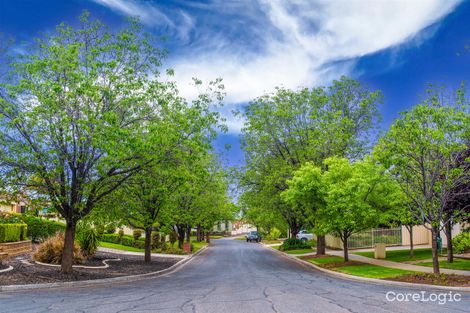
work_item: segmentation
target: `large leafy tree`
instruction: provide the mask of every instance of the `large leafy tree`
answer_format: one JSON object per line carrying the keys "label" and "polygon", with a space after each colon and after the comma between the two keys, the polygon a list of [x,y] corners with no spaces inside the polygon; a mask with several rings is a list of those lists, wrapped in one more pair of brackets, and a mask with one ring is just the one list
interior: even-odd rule
{"label": "large leafy tree", "polygon": [[75,28],[64,24],[58,26],[55,33],[37,40],[36,50],[13,63],[13,81],[4,84],[0,98],[0,147],[1,179],[8,182],[10,187],[28,185],[45,193],[55,209],[65,219],[66,225],[62,270],[66,274],[72,271],[74,237],[77,222],[88,214],[127,180],[152,162],[145,150],[150,125],[161,122],[161,112],[174,101],[176,92],[173,85],[159,80],[161,63],[165,53],[157,47],[155,39],[144,33],[140,25],[131,19],[128,26],[117,32],[111,31],[99,21],[91,21],[86,11],[80,18],[80,25]]}
{"label": "large leafy tree", "polygon": [[[292,172],[300,167],[304,162],[309,161],[321,166],[324,159],[334,155],[352,158],[360,157],[368,148],[367,143],[373,133],[372,131],[378,119],[377,107],[381,99],[381,92],[373,92],[362,86],[356,81],[343,77],[327,88],[302,89],[297,92],[279,87],[275,92],[256,99],[247,106],[243,114],[246,121],[243,129],[242,146],[245,151],[246,165],[240,184],[246,194],[245,201],[262,204],[256,209],[275,210],[283,217],[289,226],[292,236],[295,236],[302,226],[310,222],[311,213],[301,207],[287,205],[279,196],[287,187],[286,181],[292,177]],[[319,249],[322,250],[321,241]]]}
{"label": "large leafy tree", "polygon": [[439,273],[439,267],[437,247],[437,238],[441,230],[446,227],[454,215],[466,209],[465,205],[458,208],[450,216],[445,213],[456,197],[469,197],[468,189],[459,189],[455,187],[468,185],[470,176],[462,161],[460,152],[466,148],[465,142],[470,136],[470,116],[468,112],[468,101],[465,97],[463,88],[459,88],[455,96],[446,95],[442,90],[429,89],[427,98],[423,102],[407,112],[403,113],[401,118],[395,121],[388,132],[376,147],[375,154],[389,169],[399,184],[408,201],[410,213],[432,232],[432,244],[434,273]]}
{"label": "large leafy tree", "polygon": [[[344,260],[348,262],[348,239],[352,234],[378,225],[387,222],[388,216],[387,211],[395,208],[401,203],[399,187],[380,165],[376,164],[369,158],[351,163],[348,159],[332,157],[324,161],[327,168],[321,180],[318,174],[312,176],[310,183],[323,186],[325,190],[314,197],[321,200],[321,195],[324,194],[324,203],[318,212],[319,217],[322,221],[319,225],[324,228],[324,232],[333,232],[343,241]],[[314,172],[318,173],[318,169]]]}

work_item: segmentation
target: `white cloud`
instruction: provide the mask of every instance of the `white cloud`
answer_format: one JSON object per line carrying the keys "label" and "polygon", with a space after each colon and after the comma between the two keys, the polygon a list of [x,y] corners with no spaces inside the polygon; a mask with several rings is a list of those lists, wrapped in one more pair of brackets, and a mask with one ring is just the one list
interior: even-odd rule
{"label": "white cloud", "polygon": [[[177,56],[171,61],[183,95],[193,98],[197,91],[190,86],[191,78],[195,76],[204,80],[209,80],[219,77],[223,77],[227,93],[227,101],[236,103],[248,101],[266,92],[272,91],[275,86],[282,85],[290,88],[327,82],[333,77],[348,73],[352,68],[354,58],[395,46],[412,39],[415,35],[453,10],[459,1],[420,0],[382,1],[378,0],[370,1],[359,0],[353,1],[286,1],[265,0],[258,2],[269,22],[264,27],[264,46],[262,51],[245,51],[221,38],[216,29],[212,30],[213,34],[212,40],[196,42],[192,44],[196,52],[189,56]],[[220,48],[203,50],[203,46]],[[331,64],[338,61],[339,65]]]}
{"label": "white cloud", "polygon": [[[461,0],[347,0],[314,0],[310,1],[292,0],[288,1],[274,0],[242,0],[238,1],[214,0],[207,2],[184,2],[181,6],[188,10],[175,11],[170,15],[147,2],[116,0],[93,0],[123,14],[139,15],[143,22],[151,25],[152,21],[160,20],[176,30],[181,43],[171,50],[170,58],[171,67],[175,69],[175,77],[183,96],[191,99],[197,95],[198,90],[192,86],[192,76],[207,82],[219,77],[223,78],[227,94],[226,100],[229,104],[246,102],[281,85],[290,88],[325,84],[343,74],[350,74],[358,57],[403,44],[412,40],[417,41],[426,39],[421,32],[451,12]],[[239,131],[240,122],[230,121],[233,131]],[[190,44],[186,44],[191,33]]]}

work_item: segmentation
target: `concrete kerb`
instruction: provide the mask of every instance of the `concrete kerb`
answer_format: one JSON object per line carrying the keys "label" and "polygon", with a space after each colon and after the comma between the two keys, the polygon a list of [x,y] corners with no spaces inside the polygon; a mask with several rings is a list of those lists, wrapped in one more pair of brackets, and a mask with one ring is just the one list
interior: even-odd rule
{"label": "concrete kerb", "polygon": [[279,250],[271,248],[269,246],[262,244],[265,248],[278,253],[282,256],[305,266],[310,267],[314,269],[322,272],[328,275],[348,280],[370,283],[370,284],[390,286],[411,288],[418,289],[449,290],[456,291],[460,291],[470,293],[470,287],[464,287],[446,286],[423,284],[394,281],[393,281],[355,276],[326,269],[316,265],[312,263],[301,259],[294,255],[290,255]]}
{"label": "concrete kerb", "polygon": [[182,259],[170,267],[169,268],[154,272],[142,274],[108,278],[92,280],[48,283],[36,284],[18,285],[12,285],[0,286],[0,292],[19,291],[27,290],[48,289],[68,287],[79,287],[96,286],[105,285],[113,283],[124,283],[153,278],[170,274],[180,269],[189,262],[196,256],[200,254],[206,250],[209,246],[205,246],[195,253],[186,258]]}

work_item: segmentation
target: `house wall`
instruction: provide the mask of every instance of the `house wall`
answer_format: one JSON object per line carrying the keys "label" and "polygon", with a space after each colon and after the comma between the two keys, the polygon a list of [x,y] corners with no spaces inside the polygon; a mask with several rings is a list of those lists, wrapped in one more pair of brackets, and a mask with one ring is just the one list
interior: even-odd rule
{"label": "house wall", "polygon": [[325,237],[326,246],[330,248],[337,249],[341,249],[343,248],[343,244],[340,238],[327,234]]}
{"label": "house wall", "polygon": [[[432,245],[432,238],[431,231],[425,227],[421,225],[413,227],[413,245]],[[409,233],[405,226],[402,226],[402,245],[410,245],[410,238]],[[462,228],[460,224],[453,225],[452,234],[453,238],[461,232]],[[444,231],[440,231],[440,235],[442,239],[443,246],[446,246],[447,239]]]}
{"label": "house wall", "polygon": [[14,210],[14,206],[10,204],[6,205],[8,204],[0,204],[0,211],[3,212],[17,212]]}
{"label": "house wall", "polygon": [[[423,226],[419,225],[420,226],[414,226],[413,229],[413,244],[415,245],[419,245],[430,244],[431,242],[431,232]],[[402,226],[402,245],[410,245],[410,236],[408,231],[405,226]]]}

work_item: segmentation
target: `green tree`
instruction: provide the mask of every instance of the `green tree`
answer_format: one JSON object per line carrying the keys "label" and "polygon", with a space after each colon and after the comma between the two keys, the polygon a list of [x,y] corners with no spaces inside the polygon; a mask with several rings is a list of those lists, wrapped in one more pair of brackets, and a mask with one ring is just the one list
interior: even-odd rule
{"label": "green tree", "polygon": [[[314,164],[307,162],[294,172],[292,179],[288,180],[287,183],[289,187],[281,193],[281,196],[284,201],[292,207],[303,207],[307,211],[312,213],[311,219],[319,221],[320,220],[315,214],[324,209],[326,202],[326,189],[324,185],[322,169]],[[318,234],[324,235],[321,229],[316,228],[315,232]],[[317,254],[324,254],[324,251],[317,251]],[[315,226],[315,222],[311,223]]]}
{"label": "green tree", "polygon": [[[242,144],[246,158],[246,165],[239,183],[247,197],[254,198],[247,202],[260,203],[255,209],[274,210],[284,218],[290,228],[291,236],[295,236],[302,226],[310,223],[310,213],[301,207],[287,205],[280,197],[280,193],[288,187],[286,181],[292,177],[292,172],[308,161],[320,166],[325,158],[336,156],[358,158],[368,150],[368,140],[374,136],[373,131],[379,118],[377,108],[381,100],[381,94],[377,91],[372,92],[354,80],[343,77],[327,88],[302,89],[294,91],[278,87],[275,92],[256,99],[245,108],[243,115],[246,121],[243,129]],[[319,236],[319,251],[324,250],[324,236]]]}
{"label": "green tree", "polygon": [[47,195],[55,210],[65,219],[66,226],[62,268],[63,273],[72,273],[73,247],[76,223],[86,216],[128,179],[152,162],[143,151],[150,126],[159,121],[159,113],[175,100],[176,91],[173,84],[158,80],[161,63],[166,53],[157,47],[155,38],[146,34],[135,20],[131,20],[128,26],[118,32],[111,32],[100,21],[89,21],[89,14],[85,12],[80,18],[80,24],[75,28],[61,23],[54,34],[37,40],[36,50],[13,63],[13,76],[17,80],[3,83],[4,91],[0,98],[0,126],[2,130],[0,137],[1,178],[12,188],[28,184]]}
{"label": "green tree", "polygon": [[439,267],[437,245],[437,237],[442,229],[447,226],[452,217],[446,215],[445,210],[449,203],[453,201],[455,187],[469,184],[469,176],[460,159],[460,152],[466,148],[465,142],[470,136],[470,122],[468,110],[468,103],[462,86],[457,92],[455,96],[446,95],[442,90],[428,90],[428,96],[424,101],[407,112],[403,113],[401,118],[395,121],[386,135],[381,140],[375,150],[375,154],[385,165],[394,176],[406,197],[411,214],[432,232],[433,269],[435,274],[439,274]]}
{"label": "green tree", "polygon": [[352,234],[378,225],[385,222],[388,216],[385,212],[394,208],[400,203],[398,186],[386,172],[384,168],[376,164],[369,158],[351,163],[348,159],[332,157],[324,161],[328,170],[324,173],[322,180],[318,180],[320,176],[314,175],[314,183],[324,185],[325,206],[319,206],[318,215],[321,220],[318,227],[322,227],[324,232],[333,232],[343,241],[344,260],[348,262],[348,239]]}

